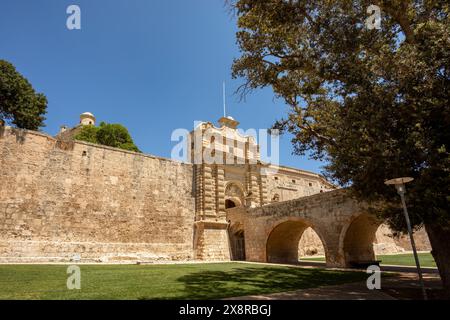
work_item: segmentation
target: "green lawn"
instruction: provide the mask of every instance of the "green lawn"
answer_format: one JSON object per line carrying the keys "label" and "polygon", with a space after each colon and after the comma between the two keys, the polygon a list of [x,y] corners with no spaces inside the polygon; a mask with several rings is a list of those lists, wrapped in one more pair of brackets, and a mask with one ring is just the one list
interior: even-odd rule
{"label": "green lawn", "polygon": [[332,285],[365,280],[368,276],[362,272],[345,272],[253,264],[231,263],[215,263],[211,264],[153,265],[81,265],[81,290],[68,290],[66,286],[67,274],[67,266],[61,265],[0,265],[0,299],[211,299],[256,294],[279,292],[325,285]]}
{"label": "green lawn", "polygon": [[[412,253],[407,254],[383,255],[377,256],[377,260],[382,260],[381,264],[390,265],[414,266],[415,266],[415,261]],[[426,267],[436,267],[436,264],[431,254],[432,253],[418,253],[421,266]],[[325,257],[313,257],[309,258],[301,258],[301,260],[306,261],[325,261]]]}

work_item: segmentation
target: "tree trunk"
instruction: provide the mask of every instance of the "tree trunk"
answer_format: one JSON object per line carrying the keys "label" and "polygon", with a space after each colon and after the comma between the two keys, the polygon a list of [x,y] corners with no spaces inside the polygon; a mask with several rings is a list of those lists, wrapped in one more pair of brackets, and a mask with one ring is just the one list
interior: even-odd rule
{"label": "tree trunk", "polygon": [[445,292],[447,297],[450,298],[450,227],[444,228],[438,224],[425,224],[425,228],[427,232],[431,244],[432,250],[432,254],[436,262]]}

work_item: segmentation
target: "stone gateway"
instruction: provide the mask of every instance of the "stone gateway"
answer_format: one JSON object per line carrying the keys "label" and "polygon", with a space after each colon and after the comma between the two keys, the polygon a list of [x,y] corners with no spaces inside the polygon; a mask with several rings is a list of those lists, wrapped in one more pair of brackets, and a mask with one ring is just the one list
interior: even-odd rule
{"label": "stone gateway", "polygon": [[[371,259],[375,253],[397,252],[408,249],[404,240],[394,238],[389,230],[367,214],[363,205],[347,197],[344,190],[338,190],[321,176],[307,171],[264,163],[259,160],[259,149],[252,136],[243,136],[236,130],[238,122],[230,117],[221,118],[219,128],[208,122],[201,123],[191,134],[192,139],[196,131],[213,130],[216,140],[203,135],[201,152],[213,145],[236,160],[236,164],[182,163],[158,157],[77,141],[72,138],[82,126],[95,124],[95,117],[90,113],[83,113],[78,125],[73,128],[62,127],[61,132],[54,137],[43,133],[0,126],[0,263],[41,262],[68,262],[76,259],[82,262],[130,262],[210,260],[215,261],[239,260],[281,262],[297,262],[300,255],[313,254],[324,254],[329,265],[344,266],[353,261]],[[422,232],[419,250],[429,250],[429,244]],[[198,150],[191,149],[193,157]]]}

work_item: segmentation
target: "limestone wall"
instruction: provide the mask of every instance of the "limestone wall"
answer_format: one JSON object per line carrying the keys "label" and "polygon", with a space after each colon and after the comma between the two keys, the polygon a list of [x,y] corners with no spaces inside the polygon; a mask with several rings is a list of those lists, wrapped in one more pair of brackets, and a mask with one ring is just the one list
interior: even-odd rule
{"label": "limestone wall", "polygon": [[13,129],[6,126],[0,133],[0,262],[59,261],[68,261],[75,255],[80,255],[82,261],[177,260],[193,258],[193,238],[194,206],[192,166],[178,163],[165,159],[79,142],[62,142],[42,133]]}
{"label": "limestone wall", "polygon": [[[384,254],[401,253],[407,251],[412,251],[410,240],[408,235],[404,235],[394,236],[392,231],[388,226],[383,224],[378,229],[376,233],[376,239],[374,243],[374,249],[376,254],[380,255]],[[417,250],[422,251],[431,251],[431,245],[429,241],[428,236],[424,228],[414,231],[414,239],[416,244]]]}
{"label": "limestone wall", "polygon": [[310,256],[324,256],[325,254],[324,248],[321,240],[317,234],[313,229],[309,227],[304,232],[299,242],[298,248],[299,250],[298,255],[299,257]]}
{"label": "limestone wall", "polygon": [[297,169],[285,167],[277,167],[276,173],[267,174],[267,187],[268,201],[269,203],[279,201],[286,201],[319,193],[329,191],[335,188],[323,178],[320,175]]}

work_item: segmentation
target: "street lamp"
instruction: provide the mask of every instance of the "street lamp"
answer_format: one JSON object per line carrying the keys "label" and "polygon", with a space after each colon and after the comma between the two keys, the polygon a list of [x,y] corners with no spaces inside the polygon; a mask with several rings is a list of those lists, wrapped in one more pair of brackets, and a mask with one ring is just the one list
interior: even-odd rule
{"label": "street lamp", "polygon": [[424,284],[423,279],[420,263],[418,257],[415,243],[411,227],[409,216],[407,209],[404,195],[405,195],[406,191],[405,184],[414,180],[412,177],[403,177],[401,178],[397,178],[385,181],[385,185],[394,185],[396,189],[398,194],[400,195],[406,222],[411,244],[419,277],[420,282],[424,299],[427,300],[427,296]]}

